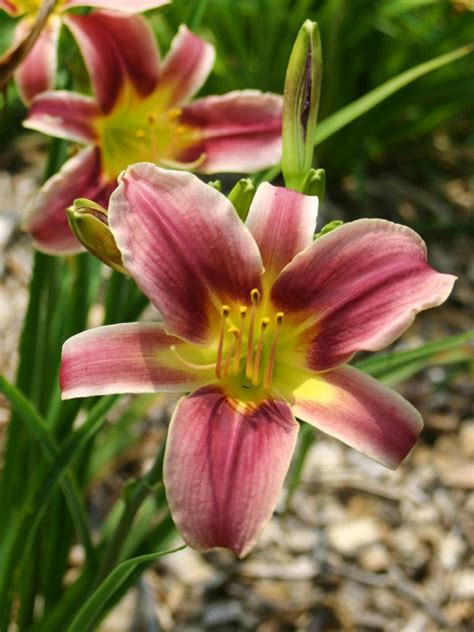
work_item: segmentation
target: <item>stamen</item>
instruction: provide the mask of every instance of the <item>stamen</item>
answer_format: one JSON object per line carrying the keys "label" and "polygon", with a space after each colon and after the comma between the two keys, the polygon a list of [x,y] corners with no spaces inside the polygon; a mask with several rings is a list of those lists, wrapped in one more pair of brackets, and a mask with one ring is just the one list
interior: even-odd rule
{"label": "stamen", "polygon": [[168,110],[167,115],[171,121],[178,119],[182,114],[182,109],[180,108],[170,108],[172,109]]}
{"label": "stamen", "polygon": [[233,334],[233,338],[232,343],[228,350],[224,368],[223,373],[224,377],[227,377],[232,359],[235,353],[239,337],[239,331],[236,327],[232,327],[228,329],[228,333]]}
{"label": "stamen", "polygon": [[242,342],[244,326],[244,323],[247,311],[247,306],[240,306],[240,322],[239,337],[237,341],[237,345],[236,352],[234,359],[233,368],[232,370],[235,375],[238,373],[240,363],[242,346]]}
{"label": "stamen", "polygon": [[181,356],[176,349],[175,345],[170,345],[170,349],[174,355],[178,358],[179,361],[189,368],[196,370],[200,370],[207,371],[215,367],[214,363],[210,364],[202,365],[195,364],[190,362]]}
{"label": "stamen", "polygon": [[247,379],[252,379],[253,361],[254,330],[256,307],[260,300],[261,295],[258,289],[254,288],[250,293],[252,305],[251,304],[250,319],[247,346],[246,369],[246,375]]}
{"label": "stamen", "polygon": [[230,307],[227,305],[222,305],[222,317],[218,348],[215,369],[216,377],[221,378],[222,361],[223,347],[224,336],[225,330],[225,322],[230,312]]}
{"label": "stamen", "polygon": [[270,353],[268,363],[263,381],[263,387],[267,390],[270,386],[272,381],[274,364],[276,355],[276,349],[280,330],[284,315],[283,311],[276,314],[276,320],[275,331],[273,339]]}
{"label": "stamen", "polygon": [[260,381],[260,369],[261,359],[263,344],[263,339],[265,330],[270,322],[270,318],[264,317],[266,318],[262,318],[260,326],[260,333],[253,367],[252,382],[254,386],[258,385]]}

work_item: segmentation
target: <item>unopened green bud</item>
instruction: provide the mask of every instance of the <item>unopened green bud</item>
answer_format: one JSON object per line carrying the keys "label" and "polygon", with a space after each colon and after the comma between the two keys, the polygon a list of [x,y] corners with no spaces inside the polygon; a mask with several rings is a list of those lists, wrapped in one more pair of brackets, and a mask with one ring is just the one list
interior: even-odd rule
{"label": "unopened green bud", "polygon": [[108,225],[108,221],[107,210],[93,201],[83,198],[78,198],[67,210],[68,221],[72,231],[80,242],[88,251],[105,264],[122,273],[128,275],[127,271],[123,265],[121,254],[118,248],[113,235]]}
{"label": "unopened green bud", "polygon": [[314,235],[315,240],[316,239],[322,236],[331,232],[344,224],[345,223],[341,220],[333,220],[324,226],[319,232]]}
{"label": "unopened green bud", "polygon": [[256,192],[255,184],[253,178],[241,178],[236,184],[230,192],[228,198],[235,208],[240,218],[244,221],[246,220],[250,207],[251,203]]}
{"label": "unopened green bud", "polygon": [[318,23],[306,20],[300,29],[290,56],[285,81],[284,91],[282,139],[283,143],[282,168],[286,186],[301,192],[303,180],[308,170],[312,165],[314,146],[314,139],[321,88],[322,70],[322,51]]}
{"label": "unopened green bud", "polygon": [[325,192],[326,175],[324,169],[314,169],[309,169],[304,178],[301,187],[301,192],[307,195],[318,196],[321,203],[323,201]]}
{"label": "unopened green bud", "polygon": [[220,192],[222,191],[222,182],[219,180],[213,180],[215,181],[210,181],[206,184],[209,184],[207,185],[215,189]]}

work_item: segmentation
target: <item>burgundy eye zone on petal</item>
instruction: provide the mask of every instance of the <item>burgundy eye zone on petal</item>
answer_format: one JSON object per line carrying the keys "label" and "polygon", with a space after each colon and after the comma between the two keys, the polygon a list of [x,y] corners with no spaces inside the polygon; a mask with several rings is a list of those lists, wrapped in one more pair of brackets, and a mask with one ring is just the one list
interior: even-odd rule
{"label": "burgundy eye zone on petal", "polygon": [[269,400],[254,407],[233,401],[220,388],[208,386],[180,400],[171,421],[164,464],[164,478],[167,495],[174,521],[186,541],[194,548],[205,550],[218,546],[230,548],[240,557],[245,556],[254,544],[263,527],[271,517],[290,462],[297,436],[298,427],[287,404],[276,400]]}

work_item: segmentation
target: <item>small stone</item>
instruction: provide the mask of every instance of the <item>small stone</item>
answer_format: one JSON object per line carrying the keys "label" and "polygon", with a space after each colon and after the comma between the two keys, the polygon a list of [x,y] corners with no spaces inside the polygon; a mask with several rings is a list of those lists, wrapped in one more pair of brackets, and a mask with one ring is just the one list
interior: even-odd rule
{"label": "small stone", "polygon": [[370,546],[360,554],[359,561],[362,568],[374,572],[380,572],[386,570],[389,566],[391,562],[390,556],[386,548],[380,544],[375,544]]}
{"label": "small stone", "polygon": [[338,551],[346,555],[354,555],[361,548],[379,541],[381,536],[379,523],[373,519],[368,517],[366,518],[359,518],[345,521],[328,527],[327,532],[327,537],[331,545]]}
{"label": "small stone", "polygon": [[439,552],[439,559],[442,566],[447,570],[452,570],[457,567],[466,548],[466,544],[458,534],[450,532],[441,541]]}
{"label": "small stone", "polygon": [[452,586],[451,599],[474,599],[474,569],[464,569],[454,573],[452,577]]}

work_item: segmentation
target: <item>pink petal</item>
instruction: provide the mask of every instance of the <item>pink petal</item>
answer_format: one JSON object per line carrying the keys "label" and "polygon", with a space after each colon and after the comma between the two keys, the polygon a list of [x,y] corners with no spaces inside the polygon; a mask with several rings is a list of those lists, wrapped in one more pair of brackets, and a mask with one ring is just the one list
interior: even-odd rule
{"label": "pink petal", "polygon": [[45,134],[83,143],[93,143],[97,138],[97,133],[95,127],[95,122],[100,113],[94,99],[87,96],[63,90],[65,91],[57,91],[45,92],[35,98],[26,118],[23,124],[25,127],[39,131]]}
{"label": "pink petal", "polygon": [[277,308],[297,320],[308,320],[308,328],[300,341],[301,349],[305,349],[307,365],[318,372],[330,369],[348,360],[354,352],[361,350],[376,351],[388,345],[410,326],[418,312],[442,304],[451,292],[456,277],[436,272],[426,263],[426,246],[420,237],[409,228],[383,220],[362,219],[347,224],[318,239],[283,270],[272,288],[272,300]]}
{"label": "pink petal", "polygon": [[154,90],[159,77],[159,54],[153,33],[147,22],[142,16],[136,15],[128,16],[115,13],[97,11],[87,15],[68,15],[64,19],[77,41],[89,72],[99,104],[104,113],[108,113],[114,106],[123,88],[130,82],[140,96],[146,96]]}
{"label": "pink petal", "polygon": [[194,548],[205,551],[216,546],[230,548],[240,557],[245,556],[255,543],[260,533],[271,517],[291,459],[298,431],[298,427],[286,403],[274,400],[267,400],[257,405],[229,399],[218,387],[207,386],[180,400],[172,418],[167,443],[164,466],[164,482],[173,520],[187,543]]}
{"label": "pink petal", "polygon": [[85,6],[109,10],[129,14],[141,13],[170,3],[172,0],[66,0],[63,6],[66,9]]}
{"label": "pink petal", "polygon": [[194,174],[160,169],[149,163],[139,163],[128,168],[119,178],[120,185],[111,198],[109,209],[109,223],[123,257],[124,264],[142,290],[160,311],[168,331],[193,342],[206,342],[212,326],[221,321],[221,305],[249,304],[251,289],[260,287],[262,264],[257,245],[225,196],[202,182]]}
{"label": "pink petal", "polygon": [[[35,95],[54,87],[57,64],[57,48],[61,23],[59,16],[50,16],[33,47],[15,72],[15,80],[20,97],[25,104],[29,104]],[[31,28],[31,21],[23,18],[17,25],[15,33],[15,41],[20,41],[28,34]]]}
{"label": "pink petal", "polygon": [[63,347],[60,381],[63,399],[96,395],[127,393],[140,393],[158,391],[182,391],[192,389],[208,381],[213,372],[192,371],[181,363],[169,348],[173,345],[178,349],[187,344],[176,338],[166,335],[160,323],[128,323],[101,327],[83,332],[67,340]]}
{"label": "pink petal", "polygon": [[20,11],[19,7],[13,2],[9,0],[0,0],[0,9],[4,10],[6,13],[13,17],[19,15]]}
{"label": "pink petal", "polygon": [[262,183],[258,188],[250,208],[246,224],[258,244],[266,272],[265,278],[273,278],[300,252],[312,243],[315,230],[318,206],[318,198],[314,196],[309,196],[281,187],[275,187],[268,183]]}
{"label": "pink petal", "polygon": [[166,101],[169,106],[181,104],[197,93],[206,80],[214,65],[215,55],[214,47],[189,31],[186,26],[181,25],[171,44],[171,48],[164,60],[159,87],[166,95]]}
{"label": "pink petal", "polygon": [[252,172],[277,164],[281,157],[281,122],[282,98],[278,95],[251,90],[231,92],[225,95],[208,97],[198,100],[183,108],[182,124],[198,128],[200,134],[195,146],[187,150],[180,158],[187,163],[196,159],[204,153],[207,158],[198,170],[203,173],[230,172]]}
{"label": "pink petal", "polygon": [[420,415],[413,406],[397,393],[366,374],[352,367],[345,366],[319,375],[312,372],[286,368],[283,388],[295,416],[309,423],[358,450],[387,467],[395,469],[406,456],[413,447],[422,428],[423,423]]}
{"label": "pink petal", "polygon": [[101,178],[99,156],[97,149],[89,147],[84,149],[64,164],[60,171],[46,182],[40,190],[29,213],[24,219],[23,228],[32,235],[35,247],[44,252],[52,254],[63,254],[79,252],[83,249],[69,228],[66,212],[66,208],[73,203],[74,198],[83,197],[91,199],[106,207],[110,194],[114,187],[114,183],[106,183]]}

